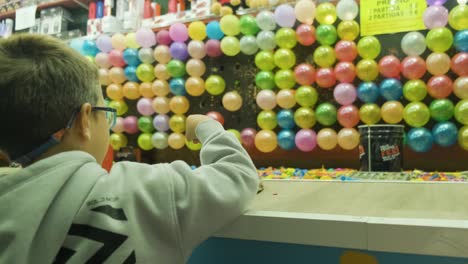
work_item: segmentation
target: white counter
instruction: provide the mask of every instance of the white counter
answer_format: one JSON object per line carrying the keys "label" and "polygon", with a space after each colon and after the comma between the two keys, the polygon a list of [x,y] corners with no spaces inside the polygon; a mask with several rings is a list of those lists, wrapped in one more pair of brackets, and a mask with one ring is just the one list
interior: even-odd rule
{"label": "white counter", "polygon": [[468,258],[468,183],[390,182],[373,182],[353,181],[347,182],[284,180],[269,180],[264,182],[265,189],[254,201],[250,210],[235,222],[218,233],[218,237],[335,247],[401,253],[418,254]]}

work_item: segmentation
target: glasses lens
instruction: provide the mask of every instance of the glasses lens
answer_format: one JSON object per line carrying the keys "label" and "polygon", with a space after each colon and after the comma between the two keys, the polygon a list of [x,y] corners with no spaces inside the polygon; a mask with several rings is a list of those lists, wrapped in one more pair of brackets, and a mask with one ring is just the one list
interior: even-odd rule
{"label": "glasses lens", "polygon": [[115,124],[115,112],[107,111],[106,112],[106,116],[107,122],[109,126],[109,128],[112,128]]}

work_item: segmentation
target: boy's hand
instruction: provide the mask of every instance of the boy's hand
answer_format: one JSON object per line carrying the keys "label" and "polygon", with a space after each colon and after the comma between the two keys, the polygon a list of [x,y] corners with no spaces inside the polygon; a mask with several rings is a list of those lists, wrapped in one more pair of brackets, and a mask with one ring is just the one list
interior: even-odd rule
{"label": "boy's hand", "polygon": [[198,140],[195,131],[196,133],[196,128],[198,125],[200,123],[207,120],[211,120],[212,118],[208,116],[204,115],[190,115],[186,120],[186,140],[188,141],[192,141],[196,143],[198,142]]}

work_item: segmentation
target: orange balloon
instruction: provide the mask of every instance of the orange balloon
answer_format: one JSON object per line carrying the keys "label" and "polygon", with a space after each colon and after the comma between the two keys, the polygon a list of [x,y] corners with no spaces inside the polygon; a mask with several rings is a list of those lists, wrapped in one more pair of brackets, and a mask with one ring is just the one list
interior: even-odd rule
{"label": "orange balloon", "polygon": [[184,135],[180,133],[173,133],[169,135],[168,140],[168,145],[173,149],[178,150],[184,147],[186,139]]}
{"label": "orange balloon", "polygon": [[451,59],[446,53],[442,53],[437,52],[433,53],[432,53],[427,57],[426,62],[427,71],[428,71],[433,75],[443,75],[447,73],[450,69],[451,65]]}
{"label": "orange balloon", "polygon": [[206,69],[205,63],[201,60],[197,59],[190,59],[186,64],[186,70],[188,74],[189,75],[193,77],[200,77],[205,73]]}
{"label": "orange balloon", "polygon": [[167,80],[171,77],[168,73],[166,64],[157,64],[154,68],[154,74],[157,79],[162,80]]}
{"label": "orange balloon", "polygon": [[167,96],[170,92],[170,90],[168,82],[164,80],[155,80],[152,85],[152,92],[157,96],[163,96],[161,97]]}
{"label": "orange balloon", "polygon": [[382,118],[386,123],[391,124],[396,124],[400,122],[403,118],[403,114],[404,108],[402,104],[398,101],[388,101],[382,105],[381,110],[381,114]]}
{"label": "orange balloon", "polygon": [[163,64],[167,64],[172,58],[169,47],[165,45],[158,45],[154,50],[153,55],[154,59],[158,62]]}
{"label": "orange balloon", "polygon": [[169,106],[171,111],[176,114],[185,114],[189,109],[190,105],[188,99],[184,96],[175,96],[170,99],[170,101]]}
{"label": "orange balloon", "polygon": [[277,93],[276,98],[277,103],[281,108],[286,109],[290,109],[294,107],[296,105],[295,92],[294,90],[284,89],[285,90],[281,90]]}
{"label": "orange balloon", "polygon": [[319,131],[316,137],[317,139],[317,143],[320,148],[324,150],[330,150],[334,149],[337,145],[338,141],[337,140],[337,134],[335,130],[328,128],[324,128]]}
{"label": "orange balloon", "polygon": [[119,84],[110,84],[106,89],[106,93],[109,98],[113,100],[120,100],[124,98],[123,89],[121,85]]}
{"label": "orange balloon", "polygon": [[123,87],[123,94],[126,98],[131,99],[137,99],[141,96],[139,90],[139,84],[135,82],[126,82]]}
{"label": "orange balloon", "polygon": [[346,150],[350,150],[354,149],[359,145],[360,141],[360,135],[358,131],[356,129],[352,128],[344,128],[339,131],[339,132],[337,136],[338,145],[342,148]]}
{"label": "orange balloon", "polygon": [[157,97],[153,99],[152,106],[156,113],[161,114],[167,114],[170,110],[169,103],[169,99],[166,97]]}
{"label": "orange balloon", "polygon": [[205,83],[203,79],[199,77],[190,77],[186,80],[185,85],[185,87],[188,94],[192,96],[198,96],[202,95],[205,91]]}
{"label": "orange balloon", "polygon": [[153,98],[154,96],[154,94],[152,88],[152,83],[148,82],[144,82],[140,84],[139,91],[142,96],[148,98]]}
{"label": "orange balloon", "polygon": [[222,103],[225,109],[232,112],[238,111],[242,106],[243,100],[242,102],[242,98],[237,91],[232,91],[225,94],[222,99]]}
{"label": "orange balloon", "polygon": [[276,133],[270,130],[261,130],[256,134],[255,139],[255,145],[258,150],[265,153],[271,152],[276,149],[277,145],[277,137]]}
{"label": "orange balloon", "polygon": [[110,69],[109,74],[109,78],[112,82],[117,84],[121,84],[126,81],[126,77],[124,71],[121,67],[114,67]]}
{"label": "orange balloon", "polygon": [[99,71],[99,80],[101,85],[104,86],[108,85],[112,82],[111,81],[109,77],[109,71],[106,69],[100,68]]}

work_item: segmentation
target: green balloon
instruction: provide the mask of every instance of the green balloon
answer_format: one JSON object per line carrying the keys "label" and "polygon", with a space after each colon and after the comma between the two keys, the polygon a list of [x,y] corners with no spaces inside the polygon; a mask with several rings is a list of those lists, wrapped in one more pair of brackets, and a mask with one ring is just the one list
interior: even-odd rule
{"label": "green balloon", "polygon": [[224,79],[220,76],[216,75],[212,75],[208,77],[205,83],[205,88],[208,93],[212,95],[219,95],[224,92],[225,88],[225,84],[226,86]]}
{"label": "green balloon", "polygon": [[138,66],[136,70],[136,74],[139,80],[143,82],[151,82],[153,81],[155,77],[154,72],[154,67],[150,64],[143,63]]}
{"label": "green balloon", "polygon": [[143,116],[138,119],[138,126],[139,130],[146,133],[150,133],[154,131],[153,122],[152,123],[152,118],[148,116]]}
{"label": "green balloon", "polygon": [[274,55],[273,52],[269,51],[261,51],[256,55],[255,59],[255,63],[258,68],[264,71],[270,71],[274,69],[275,67],[274,59]]}
{"label": "green balloon", "polygon": [[455,117],[455,118],[460,124],[464,125],[468,125],[468,99],[464,99],[464,100],[459,101],[455,107],[454,113]]}
{"label": "green balloon", "polygon": [[427,93],[427,88],[426,83],[420,80],[408,80],[404,85],[403,90],[403,94],[405,98],[409,101],[414,102],[421,101],[426,97]]}
{"label": "green balloon", "polygon": [[316,28],[316,38],[318,42],[322,45],[326,45],[330,46],[334,44],[337,40],[338,36],[337,35],[337,31],[334,25],[322,24]]}
{"label": "green balloon", "polygon": [[301,128],[310,128],[314,126],[316,122],[316,116],[314,110],[308,107],[300,107],[295,111],[294,116],[294,120],[297,126]]}
{"label": "green balloon", "polygon": [[186,74],[185,65],[182,61],[178,60],[172,60],[167,64],[167,68],[166,68],[170,76],[174,78],[178,78],[182,77]]}
{"label": "green balloon", "polygon": [[275,65],[276,65],[281,69],[289,69],[293,67],[296,63],[296,57],[293,51],[289,49],[285,49],[281,48],[276,51],[274,55],[274,59]]}
{"label": "green balloon", "polygon": [[297,43],[296,33],[293,29],[289,28],[281,28],[276,32],[275,39],[277,44],[280,48],[291,49],[295,47]]}
{"label": "green balloon", "polygon": [[146,151],[148,151],[154,148],[153,144],[152,143],[152,134],[150,133],[142,133],[138,138],[137,140],[138,146],[142,149]]}
{"label": "green balloon", "polygon": [[304,107],[313,107],[316,103],[318,99],[318,94],[315,88],[314,88],[310,86],[300,86],[296,91],[295,96],[296,102],[300,105]]}
{"label": "green balloon", "polygon": [[325,126],[329,126],[334,124],[337,120],[337,110],[335,106],[333,104],[329,103],[322,103],[317,107],[316,111],[316,115],[317,121],[321,124]]}
{"label": "green balloon", "polygon": [[255,80],[257,87],[259,87],[261,89],[266,89],[271,90],[275,88],[275,85],[274,76],[273,72],[267,71],[261,71],[257,73]]}
{"label": "green balloon", "polygon": [[265,110],[261,112],[260,112],[257,117],[257,123],[260,128],[266,130],[272,130],[277,126],[277,122],[276,113],[270,110]]}
{"label": "green balloon", "polygon": [[320,46],[315,49],[315,50],[313,54],[313,59],[316,64],[323,68],[327,68],[332,66],[336,61],[336,56],[335,52],[333,48],[329,46]]}
{"label": "green balloon", "polygon": [[432,102],[429,107],[431,116],[433,119],[439,122],[447,121],[451,119],[453,117],[454,113],[454,106],[452,102],[450,100],[446,99],[439,99],[432,101]]}
{"label": "green balloon", "polygon": [[240,32],[244,35],[256,35],[259,31],[260,30],[257,24],[256,20],[253,16],[249,15],[245,15],[240,18]]}
{"label": "green balloon", "polygon": [[241,135],[239,131],[235,129],[228,129],[225,131],[232,133],[239,141],[240,143],[241,141]]}
{"label": "green balloon", "polygon": [[381,46],[380,42],[376,37],[372,36],[367,36],[360,39],[357,46],[358,52],[361,57],[365,59],[374,59],[380,54],[381,50]]}
{"label": "green balloon", "polygon": [[403,117],[406,123],[412,127],[421,127],[425,125],[430,119],[430,111],[428,107],[423,103],[419,102],[413,102],[411,103],[410,103],[404,108]]}
{"label": "green balloon", "polygon": [[288,70],[280,70],[276,72],[275,76],[275,80],[276,86],[277,86],[281,89],[289,89],[293,88],[296,83],[294,74],[292,70],[286,69]]}
{"label": "green balloon", "polygon": [[451,31],[447,28],[443,27],[439,28],[434,28],[430,30],[427,34],[426,39],[427,47],[434,52],[444,52],[448,50],[452,46],[453,40],[453,35]]}

